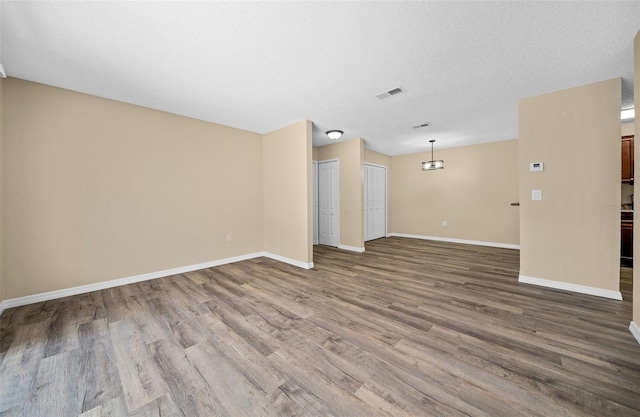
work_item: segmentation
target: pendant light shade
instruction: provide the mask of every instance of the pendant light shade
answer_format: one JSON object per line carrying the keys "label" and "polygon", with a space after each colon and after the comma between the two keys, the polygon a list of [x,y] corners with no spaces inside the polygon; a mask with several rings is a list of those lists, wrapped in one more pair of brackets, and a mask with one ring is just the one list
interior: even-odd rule
{"label": "pendant light shade", "polygon": [[430,140],[431,146],[431,151],[432,157],[430,161],[422,162],[421,165],[423,171],[439,169],[443,169],[444,167],[444,161],[442,160],[434,160],[433,153],[433,145],[435,141],[436,140]]}
{"label": "pendant light shade", "polygon": [[444,165],[443,160],[434,160],[430,161],[422,162],[422,170],[424,171],[428,170],[443,169]]}

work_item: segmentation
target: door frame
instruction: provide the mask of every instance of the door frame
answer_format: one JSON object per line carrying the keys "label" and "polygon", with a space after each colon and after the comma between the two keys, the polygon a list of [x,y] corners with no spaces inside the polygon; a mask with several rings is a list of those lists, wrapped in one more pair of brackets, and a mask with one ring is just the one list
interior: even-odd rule
{"label": "door frame", "polygon": [[[336,162],[337,170],[337,182],[336,186],[337,188],[336,197],[337,195],[336,202],[337,207],[336,211],[337,231],[336,230],[337,244],[335,247],[340,247],[340,229],[341,225],[340,216],[341,207],[340,202],[340,162],[339,158],[333,158],[329,159],[317,161],[318,171],[318,206],[320,206],[319,182],[320,176],[319,174],[320,170],[320,164],[332,162]],[[318,241],[319,239],[320,232],[319,223],[319,216],[318,218]]]}
{"label": "door frame", "polygon": [[[364,162],[363,166],[370,166],[379,168],[383,168],[385,173],[385,203],[384,201],[385,207],[385,237],[389,237],[388,222],[388,167],[384,165],[377,164],[368,162]],[[364,206],[363,208],[363,236],[366,235],[366,228],[364,212]],[[364,196],[364,187],[367,185],[363,183],[363,198]],[[366,237],[365,238],[364,242],[367,242]]]}

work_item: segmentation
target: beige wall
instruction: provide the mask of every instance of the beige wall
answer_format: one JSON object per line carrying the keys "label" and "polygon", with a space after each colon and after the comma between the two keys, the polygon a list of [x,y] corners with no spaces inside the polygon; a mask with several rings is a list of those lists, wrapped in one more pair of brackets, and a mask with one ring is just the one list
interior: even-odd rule
{"label": "beige wall", "polygon": [[3,146],[3,139],[4,125],[3,118],[4,120],[3,109],[3,90],[4,80],[0,77],[0,304],[4,300],[3,281],[2,269],[3,265],[2,259],[3,255],[2,244],[2,240],[1,236],[5,233],[2,227],[3,223],[3,192],[2,188],[3,180],[3,166],[2,162],[3,158],[3,154],[2,150]]}
{"label": "beige wall", "polygon": [[[619,292],[620,211],[620,123],[621,79],[615,79],[521,100],[519,104],[519,146],[521,275],[529,277],[580,285]],[[544,161],[544,172],[529,172],[529,162]],[[543,201],[531,201],[531,189],[542,189]]]}
{"label": "beige wall", "polygon": [[318,159],[318,147],[312,147],[312,159],[313,161],[317,161]]}
{"label": "beige wall", "polygon": [[385,166],[387,169],[387,234],[391,233],[393,229],[392,220],[392,209],[391,190],[391,186],[390,182],[391,174],[392,157],[387,155],[364,148],[364,162],[379,165]]}
{"label": "beige wall", "polygon": [[364,248],[363,203],[363,175],[364,153],[363,139],[359,138],[340,142],[335,144],[318,147],[318,161],[339,158],[340,187],[340,245],[356,248]]}
{"label": "beige wall", "polygon": [[264,155],[263,159],[264,169],[263,183],[264,191],[264,247],[267,252],[307,264],[312,262],[312,190],[311,167],[312,148],[311,143],[311,121],[303,121],[264,135],[263,149]]}
{"label": "beige wall", "polygon": [[[6,299],[179,267],[262,251],[263,247],[262,135],[21,80],[9,78],[3,81],[3,167],[2,277]],[[232,234],[232,242],[225,241],[227,233]]]}
{"label": "beige wall", "polygon": [[[518,201],[518,140],[500,142],[433,151],[435,159],[444,159],[444,170],[421,171],[421,162],[432,159],[429,152],[392,157],[391,186],[391,199],[393,203],[392,232],[398,233],[506,244],[519,244],[518,207],[511,207],[510,203]],[[447,221],[447,227],[442,226],[443,221]]]}
{"label": "beige wall", "polygon": [[364,151],[364,163],[370,163],[385,166],[389,169],[391,165],[392,157],[387,155],[370,150],[365,148]]}
{"label": "beige wall", "polygon": [[622,123],[621,126],[621,136],[634,135],[635,128],[635,124],[634,122],[631,122],[627,123]]}
{"label": "beige wall", "polygon": [[[634,48],[634,97],[636,113],[635,120],[635,131],[640,132],[640,114],[637,113],[640,109],[640,31],[635,35]],[[633,290],[633,320],[640,329],[640,269],[637,265],[634,269]],[[640,234],[636,231],[640,231],[639,224],[637,217],[635,223],[636,226],[634,236],[634,257],[636,261],[640,259]],[[634,146],[635,156],[634,155],[635,165],[634,172],[640,172],[640,146]],[[636,189],[640,186],[637,182],[633,185]],[[639,194],[634,192],[635,196]]]}

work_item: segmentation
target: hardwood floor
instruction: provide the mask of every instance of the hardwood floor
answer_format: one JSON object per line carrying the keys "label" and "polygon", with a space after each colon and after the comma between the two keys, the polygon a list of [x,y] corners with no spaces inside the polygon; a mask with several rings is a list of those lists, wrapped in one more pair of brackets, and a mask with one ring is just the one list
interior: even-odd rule
{"label": "hardwood floor", "polygon": [[519,251],[399,238],[387,238],[367,243],[365,254],[357,254],[318,246],[314,253],[316,269],[308,271],[263,258],[7,310],[0,319],[0,415],[5,416],[427,416],[640,416],[640,346],[628,331],[632,303],[517,284]]}

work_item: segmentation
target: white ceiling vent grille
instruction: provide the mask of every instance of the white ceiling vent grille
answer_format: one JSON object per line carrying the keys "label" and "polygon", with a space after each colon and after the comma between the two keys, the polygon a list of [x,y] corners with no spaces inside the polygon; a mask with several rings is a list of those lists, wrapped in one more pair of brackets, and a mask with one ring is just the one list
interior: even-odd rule
{"label": "white ceiling vent grille", "polygon": [[428,123],[425,123],[413,126],[412,128],[414,129],[418,129],[431,126],[431,124],[427,122]]}
{"label": "white ceiling vent grille", "polygon": [[393,96],[401,94],[406,92],[406,90],[402,87],[397,87],[377,94],[376,93],[375,97],[382,100]]}

